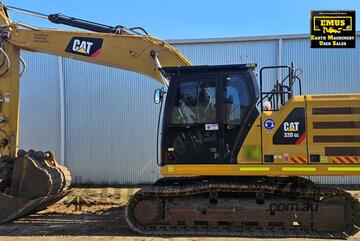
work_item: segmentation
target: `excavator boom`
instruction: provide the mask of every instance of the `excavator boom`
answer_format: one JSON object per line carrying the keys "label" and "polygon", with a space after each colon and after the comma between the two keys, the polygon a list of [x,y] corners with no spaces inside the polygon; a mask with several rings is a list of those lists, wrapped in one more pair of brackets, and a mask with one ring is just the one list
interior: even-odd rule
{"label": "excavator boom", "polygon": [[7,24],[2,28],[3,36],[8,36],[7,41],[17,47],[31,51],[42,52],[65,57],[76,59],[83,61],[124,69],[149,76],[159,81],[163,81],[161,75],[154,61],[151,53],[155,52],[162,67],[173,66],[187,66],[192,64],[179,51],[167,43],[152,36],[148,35],[146,31],[139,27],[144,33],[142,34],[133,30],[129,30],[121,26],[113,27],[65,16],[58,14],[53,14],[48,16],[49,20],[56,23],[67,25],[94,31],[94,32],[54,30],[52,29],[41,29],[15,22],[11,22],[7,16],[6,12],[2,10],[1,15],[0,23]]}
{"label": "excavator boom", "polygon": [[9,25],[9,43],[26,50],[41,52],[76,59],[83,61],[124,69],[149,76],[159,81],[163,80],[151,55],[153,51],[157,52],[159,61],[163,67],[170,66],[182,66],[191,64],[188,60],[175,49],[168,44],[151,36],[143,35],[116,34],[89,32],[68,31],[40,29],[18,29],[22,25],[14,24]]}
{"label": "excavator boom", "polygon": [[[57,201],[67,194],[71,181],[70,173],[65,167],[58,164],[51,152],[39,152],[32,150],[26,152],[22,150],[18,151],[19,82],[20,78],[19,64],[24,61],[20,58],[20,49],[46,53],[113,67],[124,69],[146,75],[160,82],[167,84],[166,80],[159,70],[163,66],[186,66],[191,64],[181,53],[167,43],[149,35],[141,28],[128,29],[122,26],[113,27],[84,20],[69,17],[59,14],[45,15],[11,7],[7,8],[0,2],[0,56],[2,64],[0,66],[0,166],[0,224],[40,210]],[[90,31],[67,31],[47,29],[42,29],[12,21],[8,14],[7,9],[45,18],[54,23],[64,24]]]}

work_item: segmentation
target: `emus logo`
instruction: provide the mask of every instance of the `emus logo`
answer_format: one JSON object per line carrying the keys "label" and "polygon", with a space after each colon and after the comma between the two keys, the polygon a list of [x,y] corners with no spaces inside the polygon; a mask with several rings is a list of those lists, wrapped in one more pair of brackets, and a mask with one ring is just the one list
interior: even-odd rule
{"label": "emus logo", "polygon": [[74,37],[73,37],[67,46],[65,50],[66,52],[85,56],[94,58],[96,57],[100,54],[103,41],[103,39],[94,38]]}

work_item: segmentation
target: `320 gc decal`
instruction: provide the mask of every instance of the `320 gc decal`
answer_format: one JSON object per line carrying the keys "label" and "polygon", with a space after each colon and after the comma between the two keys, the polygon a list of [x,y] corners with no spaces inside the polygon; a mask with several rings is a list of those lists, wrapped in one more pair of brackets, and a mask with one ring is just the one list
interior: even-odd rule
{"label": "320 gc decal", "polygon": [[95,38],[75,37],[73,37],[67,46],[65,50],[66,52],[85,56],[94,58],[98,56],[100,54],[103,42],[103,39]]}

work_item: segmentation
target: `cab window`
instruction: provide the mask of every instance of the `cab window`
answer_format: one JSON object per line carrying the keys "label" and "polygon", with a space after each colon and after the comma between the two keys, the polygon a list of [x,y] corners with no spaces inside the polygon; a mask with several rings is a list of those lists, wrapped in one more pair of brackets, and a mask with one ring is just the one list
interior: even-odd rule
{"label": "cab window", "polygon": [[171,118],[171,124],[183,124],[206,123],[216,123],[216,80],[203,80],[201,81],[185,81],[180,83],[177,89],[173,108]]}
{"label": "cab window", "polygon": [[249,95],[249,89],[247,81],[246,74],[239,74],[235,75],[230,75],[225,78],[224,89],[224,94],[223,92],[224,100],[224,123],[234,125],[241,125],[251,103],[251,98]]}

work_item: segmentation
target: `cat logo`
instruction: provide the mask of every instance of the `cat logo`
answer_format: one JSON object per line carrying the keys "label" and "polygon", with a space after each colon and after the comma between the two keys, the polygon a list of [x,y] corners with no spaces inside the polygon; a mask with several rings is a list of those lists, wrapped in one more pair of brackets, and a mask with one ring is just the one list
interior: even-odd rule
{"label": "cat logo", "polygon": [[287,132],[298,132],[299,130],[299,122],[284,122],[283,127],[284,127],[284,131]]}
{"label": "cat logo", "polygon": [[103,44],[103,39],[93,38],[77,37],[73,37],[67,46],[65,50],[66,52],[85,56],[94,58],[98,56],[101,52],[102,42]]}
{"label": "cat logo", "polygon": [[89,54],[92,46],[93,44],[92,42],[82,41],[78,40],[80,39],[75,39],[73,42],[72,50],[75,52],[77,52],[85,54]]}

